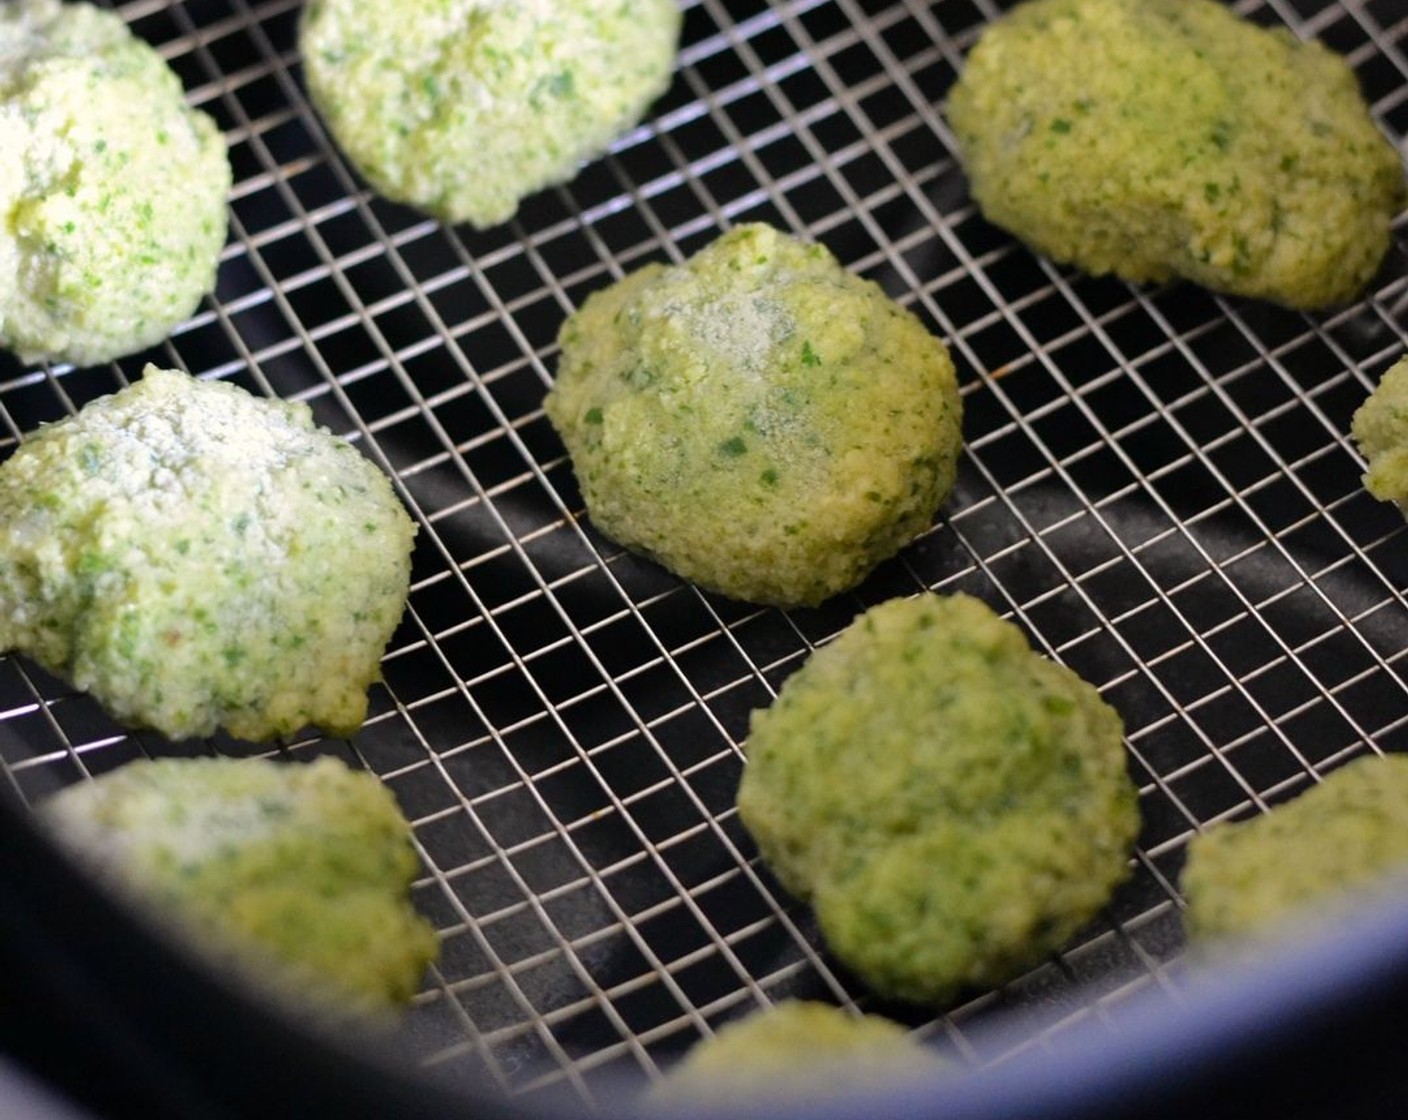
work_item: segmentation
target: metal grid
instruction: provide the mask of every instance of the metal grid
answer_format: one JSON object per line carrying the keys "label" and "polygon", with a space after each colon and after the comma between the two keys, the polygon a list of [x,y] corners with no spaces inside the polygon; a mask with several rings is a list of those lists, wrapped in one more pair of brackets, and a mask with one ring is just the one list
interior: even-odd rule
{"label": "metal grid", "polygon": [[[217,296],[157,351],[94,370],[0,368],[0,454],[25,432],[129,381],[147,358],[297,400],[389,470],[421,527],[408,614],[389,650],[366,728],[348,743],[306,739],[279,748],[295,757],[348,752],[387,783],[412,819],[425,868],[414,899],[442,933],[442,959],[406,1023],[425,1061],[524,1093],[564,1086],[591,1101],[607,1074],[644,1077],[724,1018],[791,994],[876,1006],[822,951],[812,919],[761,871],[732,809],[748,712],[862,606],[925,588],[972,591],[1021,622],[1037,644],[1094,682],[1123,715],[1145,822],[1133,879],[1073,948],[1028,975],[936,1019],[908,1014],[918,1033],[973,1065],[1003,1060],[971,1028],[994,1015],[1042,1017],[1025,1045],[1052,1046],[1065,1026],[1094,1016],[1116,1023],[1128,998],[1151,989],[1176,999],[1169,972],[1181,949],[1176,878],[1186,839],[1209,822],[1266,807],[1357,752],[1408,747],[1402,518],[1363,493],[1346,435],[1350,413],[1408,340],[1404,231],[1375,288],[1356,306],[1318,317],[1217,297],[1185,285],[1145,290],[1052,267],[982,221],[968,200],[940,105],[968,47],[1001,6],[988,0],[688,1],[680,73],[654,115],[566,187],[529,199],[517,220],[488,233],[446,228],[370,196],[350,172],[300,90],[294,0],[135,0],[117,7],[226,129],[237,180]],[[567,462],[541,411],[560,320],[589,293],[649,259],[681,260],[733,222],[761,219],[824,240],[850,267],[879,281],[951,344],[965,392],[967,448],[957,490],[932,528],[855,592],[813,611],[765,611],[703,594],[603,540],[585,521]],[[12,656],[0,661],[0,763],[29,798],[145,754],[252,750],[234,742],[174,745],[115,727],[92,702]],[[1318,37],[1349,56],[1386,131],[1408,134],[1408,23],[1397,0],[1268,0],[1239,6],[1252,19]]]}

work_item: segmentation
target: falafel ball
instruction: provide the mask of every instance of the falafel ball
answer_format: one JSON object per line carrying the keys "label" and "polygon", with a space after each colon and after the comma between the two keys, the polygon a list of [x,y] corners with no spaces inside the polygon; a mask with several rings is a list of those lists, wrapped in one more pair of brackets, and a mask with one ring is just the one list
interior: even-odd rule
{"label": "falafel ball", "polygon": [[560,367],[544,408],[568,450],[592,522],[611,539],[656,559],[676,574],[733,598],[782,606],[811,605],[849,588],[929,525],[953,484],[961,441],[961,406],[953,365],[943,344],[875,284],[850,275],[822,245],[803,243],[764,224],[737,227],[679,266],[648,265],[592,297],[560,329]]}
{"label": "falafel ball", "polygon": [[1127,874],[1130,848],[1139,826],[1136,790],[1126,772],[1120,717],[1073,671],[1033,653],[1020,630],[973,597],[927,595],[883,603],[866,612],[787,680],[773,706],[753,713],[738,811],[766,863],[788,891],[812,903],[824,937],[835,956],[883,996],[933,1005],[946,1003],[964,990],[998,985],[1060,947],[1104,905]]}
{"label": "falafel ball", "polygon": [[388,0],[309,0],[299,29],[308,92],[340,145],[370,184],[389,199],[410,204],[448,222],[466,221],[482,229],[511,219],[522,198],[544,187],[571,179],[582,162],[600,155],[615,138],[636,124],[670,81],[682,20],[674,0],[510,0]]}
{"label": "falafel ball", "polygon": [[711,1105],[752,1102],[780,1097],[834,1098],[835,1094],[889,1085],[903,1078],[936,1071],[948,1064],[936,1053],[913,1040],[900,1025],[877,1015],[853,1015],[827,1003],[788,1000],[722,1027],[713,1037],[701,1041],[648,1092],[648,1102],[654,1106]]}
{"label": "falafel ball", "polygon": [[327,756],[304,766],[257,759],[173,759],[132,762],[93,781],[68,787],[41,804],[41,818],[75,856],[131,895],[135,901],[191,938],[195,947],[229,959],[288,994],[324,995],[347,1008],[388,1009],[411,998],[438,947],[434,931],[414,910],[406,893],[420,865],[410,842],[410,830],[392,795],[377,779]]}
{"label": "falafel ball", "polygon": [[1187,902],[1185,925],[1192,940],[1282,934],[1288,921],[1344,913],[1352,904],[1403,891],[1408,859],[1408,756],[1367,756],[1334,771],[1319,784],[1268,813],[1240,822],[1219,824],[1190,840],[1181,886]]}
{"label": "falafel ball", "polygon": [[335,735],[358,729],[367,709],[366,687],[379,676],[380,656],[402,614],[408,593],[413,525],[384,475],[347,442],[314,425],[309,406],[257,398],[235,386],[148,366],[142,380],[30,435],[0,468],[0,650],[18,650],[97,698],[116,719],[176,738],[209,735],[220,725],[237,737],[257,740],[288,734],[312,723]]}
{"label": "falafel ball", "polygon": [[1401,509],[1408,509],[1408,357],[1400,360],[1385,373],[1379,384],[1354,414],[1351,424],[1351,433],[1361,453],[1368,461],[1368,469],[1362,478],[1366,488],[1377,500],[1397,502]]}
{"label": "falafel ball", "polygon": [[1406,198],[1401,157],[1373,123],[1348,63],[1325,47],[1296,40],[1287,30],[1262,30],[1214,0],[1027,0],[985,30],[949,97],[948,111],[974,196],[986,217],[1043,253],[1095,275],[1111,273],[1137,283],[1182,277],[1215,290],[1264,299],[1297,308],[1317,308],[1350,300],[1371,280],[1389,245],[1391,220]]}
{"label": "falafel ball", "polygon": [[27,362],[60,361],[94,365],[161,342],[212,287],[226,232],[226,201],[232,178],[223,139],[212,118],[187,106],[179,80],[156,51],[133,35],[119,16],[85,2],[18,0],[0,6],[0,243],[0,343]]}

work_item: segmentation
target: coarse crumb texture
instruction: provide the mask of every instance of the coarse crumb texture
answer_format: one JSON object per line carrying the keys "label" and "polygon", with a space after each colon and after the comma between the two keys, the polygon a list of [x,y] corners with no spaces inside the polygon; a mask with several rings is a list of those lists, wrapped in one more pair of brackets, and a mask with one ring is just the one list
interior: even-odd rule
{"label": "coarse crumb texture", "polygon": [[119,16],[84,2],[61,4],[56,0],[13,0],[0,6],[0,203],[0,343],[29,363],[44,360],[94,365],[162,341],[212,287],[226,231],[226,201],[232,178],[223,138],[211,118],[186,106],[180,81],[153,48],[132,35]]}
{"label": "coarse crumb texture", "polygon": [[41,817],[72,852],[206,952],[230,959],[289,995],[327,996],[341,1005],[381,1010],[410,999],[438,948],[433,928],[415,913],[407,894],[418,867],[407,824],[390,792],[375,778],[327,756],[304,766],[257,759],[174,759],[132,762],[93,781],[72,785],[41,804]]}
{"label": "coarse crumb texture", "polygon": [[655,558],[684,578],[734,598],[778,605],[814,604],[852,586],[926,527],[953,484],[961,441],[961,409],[954,369],[944,345],[873,283],[848,274],[823,246],[804,243],[764,225],[746,225],[727,233],[680,266],[651,264],[589,298],[560,331],[561,360],[544,408],[568,450],[591,520],[606,536]]}
{"label": "coarse crumb texture", "polygon": [[928,1004],[943,1004],[962,991],[1001,983],[1061,946],[1096,914],[1128,872],[1128,855],[1139,826],[1136,791],[1126,772],[1120,719],[1091,686],[1067,669],[1032,652],[1020,630],[972,597],[925,595],[872,607],[786,681],[774,705],[754,712],[737,808],[765,861],[788,891],[813,903],[821,930],[835,956],[882,995]]}
{"label": "coarse crumb texture", "polygon": [[670,81],[682,20],[673,0],[394,0],[385,4],[351,0],[309,0],[301,25],[300,44],[308,90],[340,146],[377,190],[392,200],[409,203],[449,222],[467,221],[482,229],[509,220],[527,194],[572,178],[581,162],[601,154],[616,137],[637,123]]}
{"label": "coarse crumb texture", "polygon": [[1201,940],[1283,934],[1296,918],[1322,922],[1357,903],[1403,891],[1408,862],[1408,756],[1369,756],[1342,767],[1296,799],[1246,821],[1218,825],[1192,839],[1180,884],[1187,901],[1185,922],[1190,938]]}
{"label": "coarse crumb texture", "polygon": [[1355,413],[1351,423],[1351,432],[1360,452],[1367,459],[1368,469],[1363,476],[1363,484],[1376,499],[1398,503],[1401,508],[1408,509],[1408,357],[1399,361],[1385,373],[1377,387]]}
{"label": "coarse crumb texture", "polygon": [[308,406],[257,398],[237,387],[148,366],[141,381],[29,436],[0,470],[0,649],[17,649],[95,696],[117,719],[177,738],[211,734],[219,725],[240,738],[259,740],[315,724],[336,735],[354,732],[365,715],[367,686],[378,677],[380,655],[402,613],[409,588],[409,556],[415,529],[384,475],[345,441],[314,425]]}
{"label": "coarse crumb texture", "polygon": [[649,1091],[647,1101],[655,1106],[736,1104],[781,1097],[825,1099],[834,1103],[836,1094],[892,1085],[900,1080],[938,1071],[948,1065],[939,1055],[914,1041],[900,1025],[879,1016],[850,1014],[826,1003],[789,1000],[722,1027],[715,1036],[700,1042]]}
{"label": "coarse crumb texture", "polygon": [[1348,63],[1321,45],[1252,25],[1215,0],[1029,0],[986,29],[949,96],[948,110],[974,195],[987,218],[1058,261],[1140,282],[1182,277],[1213,289],[1309,309],[1352,299],[1372,278],[1390,243],[1390,221],[1405,199],[1404,173],[1398,154],[1373,123]]}

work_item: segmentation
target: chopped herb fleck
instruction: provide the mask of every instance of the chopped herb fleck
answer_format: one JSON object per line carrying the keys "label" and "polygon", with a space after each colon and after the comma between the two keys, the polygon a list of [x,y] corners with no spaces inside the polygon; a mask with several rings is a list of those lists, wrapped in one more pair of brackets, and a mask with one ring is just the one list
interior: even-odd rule
{"label": "chopped herb fleck", "polygon": [[742,437],[736,436],[722,442],[719,446],[720,452],[726,456],[731,457],[737,457],[742,455],[747,451],[747,446]]}
{"label": "chopped herb fleck", "polygon": [[804,366],[811,367],[819,366],[822,362],[821,356],[817,355],[809,340],[803,343],[801,356],[801,360]]}

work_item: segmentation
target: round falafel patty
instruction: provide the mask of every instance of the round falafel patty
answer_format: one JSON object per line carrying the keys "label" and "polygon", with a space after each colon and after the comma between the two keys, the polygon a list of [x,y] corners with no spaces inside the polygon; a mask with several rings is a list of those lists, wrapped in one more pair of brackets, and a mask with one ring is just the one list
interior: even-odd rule
{"label": "round falafel patty", "polygon": [[1368,469],[1362,478],[1366,489],[1378,500],[1396,502],[1401,509],[1408,509],[1408,357],[1390,367],[1372,393],[1356,411],[1351,421],[1351,433],[1361,453],[1368,461]]}
{"label": "round falafel patty", "polygon": [[391,0],[309,0],[300,27],[300,44],[308,90],[340,146],[370,183],[389,199],[411,204],[449,222],[467,221],[481,229],[509,220],[526,194],[573,177],[580,163],[601,154],[616,137],[634,125],[669,84],[682,20],[674,0]]}
{"label": "round falafel patty", "polygon": [[1213,0],[1028,0],[985,30],[949,96],[948,111],[974,196],[986,217],[1047,255],[1096,275],[1112,273],[1137,283],[1183,277],[1210,288],[1306,309],[1353,299],[1373,276],[1390,243],[1390,221],[1405,199],[1404,172],[1398,153],[1374,125],[1346,61],[1317,43],[1302,43],[1284,30],[1262,30]]}
{"label": "round falafel patty", "polygon": [[224,142],[212,118],[187,107],[180,82],[156,51],[132,35],[120,17],[87,3],[22,0],[0,5],[0,235],[0,343],[29,363],[42,360],[94,364],[137,351],[163,340],[212,288],[226,229],[226,200],[232,179]]}
{"label": "round falafel patty", "polygon": [[1312,918],[1320,920],[1355,903],[1403,890],[1408,861],[1408,756],[1368,756],[1342,767],[1292,801],[1265,814],[1240,822],[1219,824],[1191,840],[1181,884],[1187,903],[1185,922],[1190,937],[1200,939],[1282,933],[1288,920]]}
{"label": "round falafel patty", "polygon": [[248,964],[255,975],[295,995],[326,994],[339,1002],[376,1011],[409,1000],[439,946],[433,930],[415,911],[406,895],[419,867],[407,823],[389,790],[369,773],[351,770],[337,759],[322,757],[307,765],[224,758],[138,760],[90,781],[69,786],[40,805],[41,818],[72,853],[127,891],[157,917],[192,936],[197,949]]}
{"label": "round falafel patty", "polygon": [[837,1093],[891,1085],[901,1078],[936,1071],[948,1064],[936,1053],[913,1040],[900,1025],[877,1015],[852,1015],[832,1005],[811,1001],[788,1000],[724,1026],[712,1037],[701,1041],[649,1091],[650,1105],[715,1105],[791,1097],[832,1098]]}
{"label": "round falafel patty", "polygon": [[607,536],[656,559],[677,574],[732,598],[786,606],[815,603],[854,585],[926,527],[953,484],[961,441],[961,405],[953,366],[944,345],[876,285],[847,273],[827,250],[757,224],[736,228],[678,266],[649,265],[590,297],[560,331],[561,358],[555,384],[544,402],[547,414],[566,446],[592,522]]}
{"label": "round falafel patty", "polygon": [[385,476],[350,444],[315,426],[308,406],[254,397],[240,388],[148,366],[141,381],[29,436],[0,468],[0,650],[18,650],[97,698],[117,719],[177,738],[211,734],[220,725],[239,738],[260,740],[316,724],[332,734],[350,734],[360,726],[381,654],[406,605],[414,527]]}
{"label": "round falafel patty", "polygon": [[754,712],[737,807],[764,860],[788,890],[813,904],[822,933],[834,955],[881,995],[932,1005],[948,1002],[963,990],[1000,984],[1062,945],[1103,906],[1128,872],[1128,855],[1139,826],[1136,790],[1126,773],[1120,716],[1073,672],[1032,652],[1020,630],[973,597],[928,595],[886,602],[866,612],[787,680],[773,706]]}

